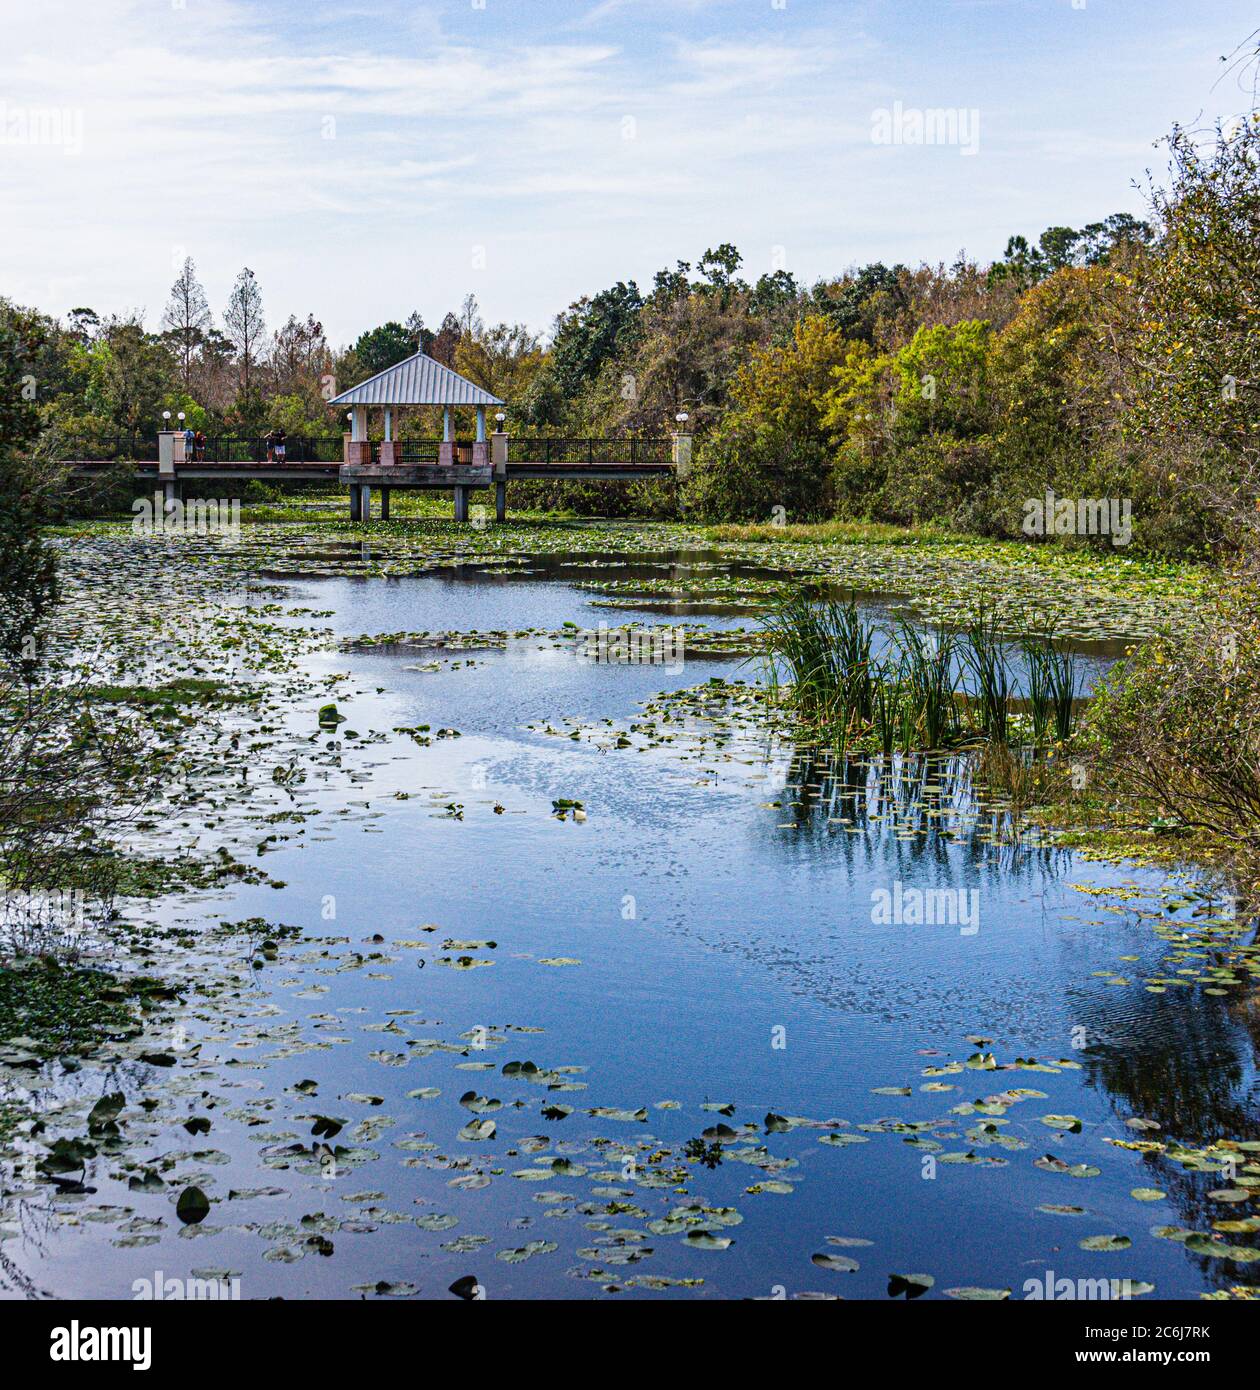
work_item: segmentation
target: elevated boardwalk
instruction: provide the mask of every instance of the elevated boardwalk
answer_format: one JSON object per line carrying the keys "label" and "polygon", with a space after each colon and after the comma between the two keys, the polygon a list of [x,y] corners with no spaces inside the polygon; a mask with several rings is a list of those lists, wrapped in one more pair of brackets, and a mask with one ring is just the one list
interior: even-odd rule
{"label": "elevated boardwalk", "polygon": [[[158,482],[169,501],[177,498],[186,482],[202,480],[333,481],[348,488],[352,520],[370,521],[373,489],[379,491],[382,519],[388,518],[390,494],[396,488],[453,491],[456,520],[468,520],[468,494],[473,489],[494,487],[497,519],[505,519],[507,483],[513,479],[633,480],[658,474],[684,474],[691,464],[690,434],[573,439],[544,436],[509,439],[503,428],[505,413],[496,413],[497,431],[487,435],[487,411],[506,405],[498,396],[419,351],[328,400],[330,410],[348,408],[349,432],[339,437],[213,438],[188,451],[182,413],[179,428],[161,430],[155,440],[116,440],[96,450],[71,449],[68,456],[77,472],[88,473],[121,461],[130,462],[140,483]],[[433,417],[408,414],[418,408],[441,412],[442,438],[409,438],[395,426]],[[455,410],[475,414],[476,434],[472,442],[455,438]],[[380,413],[383,436],[373,439],[368,419],[372,411]],[[682,412],[675,418],[682,429],[688,417]]]}
{"label": "elevated boardwalk", "polygon": [[373,490],[380,491],[381,517],[388,518],[390,494],[394,488],[453,491],[457,519],[467,519],[467,495],[470,490],[495,488],[497,518],[505,519],[507,483],[514,480],[559,480],[628,481],[684,473],[690,458],[690,436],[619,436],[600,438],[512,437],[497,432],[483,442],[444,440],[355,441],[335,437],[286,439],[283,458],[272,457],[266,440],[230,437],[207,439],[204,448],[185,459],[182,434],[167,432],[152,441],[125,438],[69,444],[63,461],[79,476],[95,476],[108,469],[129,466],[134,484],[161,487],[170,499],[184,494],[189,483],[210,481],[319,482],[348,487],[352,520],[370,520]]}

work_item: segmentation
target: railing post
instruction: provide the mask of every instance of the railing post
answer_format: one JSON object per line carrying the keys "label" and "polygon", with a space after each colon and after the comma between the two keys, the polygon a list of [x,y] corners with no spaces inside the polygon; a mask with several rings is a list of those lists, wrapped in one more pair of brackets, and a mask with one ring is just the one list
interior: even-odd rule
{"label": "railing post", "polygon": [[672,436],[672,444],[671,457],[675,470],[676,476],[680,479],[686,478],[691,470],[693,436],[689,433],[675,432]]}
{"label": "railing post", "polygon": [[158,471],[160,476],[164,478],[173,478],[175,474],[176,456],[176,438],[177,432],[181,443],[180,451],[182,455],[182,431],[161,430],[158,435]]}

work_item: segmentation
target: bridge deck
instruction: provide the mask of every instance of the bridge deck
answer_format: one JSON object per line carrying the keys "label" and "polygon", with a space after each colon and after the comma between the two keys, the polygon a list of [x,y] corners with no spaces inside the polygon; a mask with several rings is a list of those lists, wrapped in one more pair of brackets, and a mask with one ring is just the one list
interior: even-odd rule
{"label": "bridge deck", "polygon": [[[448,488],[454,486],[486,487],[496,482],[492,467],[476,468],[466,464],[444,469],[433,463],[347,467],[340,463],[256,461],[242,462],[197,462],[178,465],[174,473],[160,473],[157,463],[135,462],[133,478],[136,482],[207,480],[321,481],[407,488]],[[503,480],[626,480],[638,477],[669,475],[675,470],[669,462],[628,463],[612,459],[585,462],[556,462],[540,463],[507,461]],[[73,459],[64,461],[78,474],[88,476],[118,465],[112,460]]]}
{"label": "bridge deck", "polygon": [[[485,460],[484,450],[465,441],[403,439],[390,446],[347,446],[341,438],[289,438],[284,460],[266,457],[271,442],[243,437],[208,439],[199,457],[171,464],[172,446],[164,472],[148,442],[133,438],[74,445],[67,463],[76,475],[87,476],[109,469],[130,470],[133,483],[162,490],[169,501],[182,493],[185,483],[215,481],[320,482],[348,489],[351,520],[370,520],[373,494],[378,495],[382,519],[388,517],[390,494],[396,489],[448,490],[454,494],[456,520],[467,521],[470,491],[494,488],[497,519],[505,519],[507,483],[514,480],[559,480],[624,481],[679,473],[672,439],[641,436],[578,439],[521,436],[506,442],[498,435],[489,460],[474,465],[469,461],[476,452]],[[360,451],[369,461],[346,464],[344,457]]]}

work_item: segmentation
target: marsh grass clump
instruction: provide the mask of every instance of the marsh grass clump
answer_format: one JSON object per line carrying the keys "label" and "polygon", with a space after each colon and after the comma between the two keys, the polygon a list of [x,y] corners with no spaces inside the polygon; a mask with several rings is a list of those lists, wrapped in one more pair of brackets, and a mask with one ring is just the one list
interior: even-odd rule
{"label": "marsh grass clump", "polygon": [[899,657],[900,674],[907,692],[916,730],[920,731],[929,749],[945,748],[956,742],[960,732],[959,709],[954,687],[956,644],[954,637],[939,626],[932,635],[926,635],[904,621],[897,631],[895,639]]}
{"label": "marsh grass clump", "polygon": [[997,611],[981,605],[965,628],[961,648],[963,663],[973,682],[970,693],[981,731],[988,740],[1007,743],[1008,735],[1012,685],[1008,658]]}
{"label": "marsh grass clump", "polygon": [[1076,660],[1074,653],[1057,645],[1051,627],[1047,626],[1038,631],[1026,634],[1020,642],[1028,672],[1028,704],[1036,743],[1042,744],[1052,740],[1062,743],[1070,739],[1074,730],[1075,712]]}
{"label": "marsh grass clump", "polygon": [[[857,743],[885,754],[943,750],[974,742],[1007,746],[1026,721],[1013,719],[1020,698],[1009,655],[1012,643],[995,608],[978,608],[960,633],[939,626],[928,633],[904,619],[886,632],[860,613],[852,600],[845,602],[801,587],[786,595],[766,620],[765,676],[775,702],[837,747]],[[1067,741],[1074,733],[1076,658],[1056,642],[1053,621],[1044,619],[1018,639],[1028,669],[1027,720],[1035,749]]]}
{"label": "marsh grass clump", "polygon": [[793,590],[767,618],[766,629],[771,658],[767,670],[770,686],[777,697],[782,695],[781,671],[790,677],[788,698],[797,712],[815,723],[845,730],[854,722],[870,722],[876,677],[872,666],[873,628],[861,618],[854,603],[816,597],[804,588]]}

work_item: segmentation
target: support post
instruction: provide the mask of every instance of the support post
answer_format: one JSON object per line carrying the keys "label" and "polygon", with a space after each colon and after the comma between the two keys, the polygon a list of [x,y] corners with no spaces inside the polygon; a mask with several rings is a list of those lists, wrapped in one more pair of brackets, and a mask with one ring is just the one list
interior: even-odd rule
{"label": "support post", "polygon": [[495,485],[496,520],[501,523],[506,520],[506,484],[505,480],[498,480]]}
{"label": "support post", "polygon": [[673,434],[671,454],[676,478],[680,480],[685,479],[691,471],[693,435],[679,431]]}
{"label": "support post", "polygon": [[454,490],[455,522],[466,522],[468,518],[468,493],[469,489],[465,486],[456,486]]}
{"label": "support post", "polygon": [[369,485],[365,484],[360,484],[360,520],[368,523],[371,519],[371,489]]}
{"label": "support post", "polygon": [[390,501],[391,489],[387,486],[382,486],[380,490],[381,503],[380,516],[382,520],[389,520],[390,516]]}
{"label": "support post", "polygon": [[357,522],[361,520],[361,504],[360,489],[357,483],[350,484],[350,518],[352,522]]}

